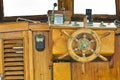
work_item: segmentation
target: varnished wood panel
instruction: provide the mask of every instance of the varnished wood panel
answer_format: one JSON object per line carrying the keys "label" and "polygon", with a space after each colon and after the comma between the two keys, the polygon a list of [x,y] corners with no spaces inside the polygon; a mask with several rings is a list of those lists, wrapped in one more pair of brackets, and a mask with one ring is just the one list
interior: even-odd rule
{"label": "varnished wood panel", "polygon": [[29,50],[28,52],[29,48],[28,44],[29,46],[28,39],[28,31],[23,31],[22,34],[23,34],[24,48],[24,75],[25,75],[24,79],[26,80],[30,80],[29,71]]}
{"label": "varnished wood panel", "polygon": [[17,31],[28,30],[28,23],[26,22],[13,22],[9,23],[0,23],[0,32],[6,32]]}
{"label": "varnished wood panel", "polygon": [[[25,56],[24,54],[25,60],[25,73],[24,73],[26,77],[24,78],[27,80],[51,80],[52,75],[50,67],[51,60],[48,58],[52,57],[49,55],[53,54],[51,53],[50,52],[51,47],[49,47],[49,42],[50,42],[48,38],[52,36],[49,36],[49,32],[47,30],[49,30],[50,29],[46,29],[46,31],[41,31],[45,29],[38,28],[35,25],[33,26],[34,27],[36,27],[31,29],[36,31],[30,31],[28,35],[28,32],[7,32],[4,34],[2,34],[2,38],[8,39],[9,38],[24,38],[25,46],[24,44],[25,50]],[[67,69],[66,69],[68,72],[66,77],[67,77],[67,79],[65,80],[69,79],[68,77],[70,77],[71,75],[72,80],[120,80],[120,48],[120,36],[116,36],[115,40],[115,53],[112,57],[110,62],[94,62],[86,63],[85,66],[85,72],[83,75],[82,70],[82,64],[77,62],[72,62],[71,68],[70,67],[69,65],[70,63],[63,65],[65,64],[58,63],[58,65],[54,66],[55,64],[54,62],[53,68],[56,68],[52,71],[56,71],[53,73],[54,76],[54,73],[57,74],[58,71],[62,72],[62,69],[65,69],[61,66],[67,67]],[[40,52],[35,49],[35,35],[37,34],[44,34],[45,36],[45,41],[46,39],[45,46],[45,50]],[[114,41],[113,33],[112,31],[112,36],[110,35],[104,38],[110,43],[113,39]],[[114,45],[109,45],[110,48],[111,46],[111,49],[110,49],[106,49],[106,51],[111,52],[111,50],[112,49],[114,48]],[[108,46],[108,45],[106,46],[106,40],[105,43],[103,38],[103,43],[107,48]],[[113,64],[113,68],[110,68],[109,64]],[[56,34],[56,38],[58,35],[60,36],[64,34]],[[32,73],[30,77],[29,79],[29,72]],[[1,67],[0,67],[0,71],[2,74],[2,70]],[[17,69],[18,70],[24,69],[20,67],[20,68]],[[6,70],[10,70],[10,68],[5,68]],[[65,43],[67,41],[63,39],[62,39]],[[2,63],[0,63],[0,66],[1,66],[2,66]],[[109,40],[107,39],[108,37],[110,38]],[[29,51],[28,48],[28,44],[29,46]],[[10,56],[8,55],[3,55],[6,56]],[[1,59],[0,59],[1,62],[3,60]],[[71,69],[71,71],[71,72],[68,71]],[[6,46],[4,47],[8,47],[10,46]],[[59,78],[62,78],[62,74],[61,77]],[[37,29],[42,29],[39,31],[40,30]],[[0,57],[2,56],[1,54]],[[54,70],[57,69],[59,70]],[[62,38],[61,36],[60,38]],[[54,42],[53,44],[55,44]],[[1,49],[0,51],[1,53]],[[29,59],[28,57],[29,55]],[[30,64],[30,68],[29,66]],[[15,67],[15,71],[16,69]],[[104,34],[104,31],[103,32]],[[111,62],[113,63],[110,63]],[[30,70],[32,71],[29,71]]]}
{"label": "varnished wood panel", "polygon": [[[72,75],[73,73],[72,78],[72,80],[120,80],[120,61],[119,63],[120,59],[120,53],[119,55],[120,51],[120,48],[119,50],[120,46],[120,36],[118,36],[114,39],[116,39],[115,49],[115,53],[113,57],[112,56],[111,61],[109,62],[91,62],[86,64],[85,66],[85,70],[86,70],[84,74],[82,72],[81,67],[82,69],[81,65],[83,64],[76,62],[72,63]],[[113,67],[114,68],[110,68],[110,62],[111,62],[113,61],[114,62]]]}
{"label": "varnished wood panel", "polygon": [[29,39],[29,66],[30,70],[29,68],[30,76],[30,80],[34,80],[34,70],[33,65],[34,67],[33,62],[33,43],[32,38],[33,40],[33,35],[32,31],[28,31],[29,37],[28,41]]}
{"label": "varnished wood panel", "polygon": [[56,80],[71,80],[71,63],[69,62],[60,62],[58,63],[53,63],[53,79]]}
{"label": "varnished wood panel", "polygon": [[[33,65],[34,71],[34,80],[51,80],[51,76],[52,78],[51,74],[50,61],[51,63],[50,58],[49,45],[48,41],[49,43],[48,38],[49,40],[49,32],[46,32],[42,31],[44,32],[38,31],[34,32],[33,33],[33,61],[34,67]],[[43,34],[45,37],[45,49],[42,51],[37,51],[35,45],[36,45],[35,42],[35,36],[38,34]]]}
{"label": "varnished wood panel", "polygon": [[[21,31],[9,32],[10,31],[1,33],[0,32],[1,36],[1,40],[5,42],[0,44],[3,46],[1,46],[2,50],[1,49],[0,51],[2,51],[1,54],[3,54],[2,59],[4,61],[2,65],[3,65],[3,68],[2,69],[4,73],[3,80],[7,80],[8,78],[11,79],[20,79],[29,80],[29,70],[28,53],[29,53],[28,48],[28,32],[26,31]],[[21,47],[21,49],[13,49],[16,47]],[[16,25],[14,26],[12,27],[14,27],[18,26]],[[11,75],[13,76],[15,77],[11,77]]]}
{"label": "varnished wood panel", "polygon": [[[53,46],[52,51],[53,55],[57,55],[64,54],[68,52],[67,49],[67,44],[68,36],[67,36],[63,33],[60,31],[62,30],[66,31],[70,36],[75,30],[71,29],[53,29],[52,34]],[[115,34],[113,30],[94,30],[98,33],[99,37],[103,35],[103,34],[107,32],[111,33],[107,36],[101,39],[101,49],[100,54],[107,55],[108,56],[109,55],[113,55],[115,51],[114,50],[115,41],[114,37],[115,39]]]}
{"label": "varnished wood panel", "polygon": [[50,30],[50,26],[46,23],[42,23],[40,24],[33,24],[29,25],[29,29],[33,31],[49,31]]}
{"label": "varnished wood panel", "polygon": [[3,74],[3,53],[2,55],[3,51],[3,43],[1,38],[0,41],[0,74],[4,75]]}

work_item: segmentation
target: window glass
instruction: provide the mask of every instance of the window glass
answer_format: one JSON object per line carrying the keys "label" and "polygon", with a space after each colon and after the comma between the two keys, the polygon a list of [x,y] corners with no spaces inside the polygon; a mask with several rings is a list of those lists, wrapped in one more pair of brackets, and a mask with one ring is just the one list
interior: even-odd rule
{"label": "window glass", "polygon": [[86,9],[92,9],[92,14],[104,14],[115,15],[116,13],[116,9],[115,0],[74,0],[74,14],[85,14],[86,13]]}
{"label": "window glass", "polygon": [[[4,17],[15,16],[23,16],[38,15],[43,15],[47,14],[48,9],[49,10],[52,10],[54,6],[52,5],[55,3],[57,3],[57,0],[3,0],[3,7],[4,5],[3,9],[4,13]],[[57,7],[54,9],[56,10],[59,8]]]}

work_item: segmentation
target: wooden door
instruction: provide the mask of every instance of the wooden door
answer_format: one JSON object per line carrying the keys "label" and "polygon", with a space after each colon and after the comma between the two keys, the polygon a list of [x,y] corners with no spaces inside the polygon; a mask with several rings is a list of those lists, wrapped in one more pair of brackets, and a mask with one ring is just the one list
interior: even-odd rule
{"label": "wooden door", "polygon": [[2,80],[29,80],[29,73],[28,54],[29,53],[28,48],[28,31],[25,30],[28,30],[28,24],[25,22],[21,22],[19,23],[6,23],[0,24],[0,73],[2,76]]}
{"label": "wooden door", "polygon": [[0,38],[1,44],[0,43],[1,47],[0,53],[1,52],[0,54],[3,56],[1,56],[2,64],[1,63],[2,69],[1,67],[2,71],[1,69],[3,75],[3,79],[1,80],[20,80],[18,79],[23,80],[29,80],[29,76],[28,72],[29,74],[28,59],[28,43],[27,32],[25,31],[22,31],[18,32],[11,32],[1,33],[1,40]]}
{"label": "wooden door", "polygon": [[[34,75],[31,75],[31,80],[51,80],[51,75],[52,77],[51,73],[51,69],[50,65],[51,63],[50,58],[50,54],[49,50],[50,52],[49,47],[49,32],[47,31],[35,31],[31,32],[32,31],[28,32],[32,34],[28,34],[32,36],[31,39],[32,37],[33,43],[34,44],[30,44],[34,47],[31,47],[32,51],[30,51],[34,53],[31,53],[31,56],[34,56],[30,58],[32,59],[33,57],[33,60],[31,61],[33,65],[31,68],[31,71],[33,66],[33,71],[29,72]],[[40,51],[39,52],[36,48],[35,38],[37,34],[38,36],[40,34],[45,36],[45,46],[44,50]]]}

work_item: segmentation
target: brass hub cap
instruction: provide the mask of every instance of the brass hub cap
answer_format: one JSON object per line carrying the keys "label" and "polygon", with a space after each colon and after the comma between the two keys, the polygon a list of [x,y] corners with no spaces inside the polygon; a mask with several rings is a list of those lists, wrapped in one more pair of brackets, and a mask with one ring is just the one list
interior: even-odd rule
{"label": "brass hub cap", "polygon": [[88,39],[84,39],[84,38],[78,41],[78,49],[82,51],[84,51],[82,50],[87,51],[89,49],[90,45],[90,43]]}

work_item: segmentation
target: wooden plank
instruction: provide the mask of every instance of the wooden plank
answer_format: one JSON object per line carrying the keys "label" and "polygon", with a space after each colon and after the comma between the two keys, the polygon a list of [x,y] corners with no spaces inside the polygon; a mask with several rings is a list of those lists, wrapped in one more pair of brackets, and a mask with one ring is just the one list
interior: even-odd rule
{"label": "wooden plank", "polygon": [[28,31],[23,31],[23,35],[24,39],[23,38],[24,46],[24,76],[25,74],[24,79],[26,80],[30,80],[30,78],[29,74],[30,76],[29,71],[29,48],[28,44],[29,46],[28,37]]}
{"label": "wooden plank", "polygon": [[50,26],[49,25],[44,23],[45,24],[33,24],[29,25],[29,29],[33,31],[39,31],[37,30],[42,31],[44,30],[45,31],[49,31],[50,30]]}
{"label": "wooden plank", "polygon": [[83,64],[79,63],[73,63],[72,66],[72,75],[73,73],[72,79],[75,80],[89,80],[87,79],[92,80],[119,80],[119,78],[120,66],[119,68],[117,67],[111,68],[109,67],[109,63],[107,62],[89,62],[91,63],[87,63],[85,67],[86,70],[84,74],[82,73],[81,68],[82,68],[81,65]]}
{"label": "wooden plank", "polygon": [[24,66],[24,63],[22,62],[8,62],[4,63],[4,66]]}
{"label": "wooden plank", "polygon": [[1,23],[0,26],[0,32],[6,32],[17,31],[28,30],[28,23],[26,22],[11,22],[9,23]]}
{"label": "wooden plank", "polygon": [[[68,36],[61,32],[62,29],[53,29],[52,34],[53,46],[53,50],[52,51],[54,52],[51,52],[55,55],[58,55],[67,53],[67,44]],[[112,30],[94,30],[98,33],[99,37],[105,33],[107,32],[111,33],[109,35],[101,39],[101,44],[102,42],[101,46],[102,44],[100,54],[110,56],[108,55],[113,55],[115,51],[114,50],[115,46],[114,48],[115,42],[115,32]],[[67,33],[71,35],[75,30],[71,29],[64,29]]]}
{"label": "wooden plank", "polygon": [[0,40],[0,74],[3,74],[3,59],[4,61],[3,54],[3,42],[1,38]]}
{"label": "wooden plank", "polygon": [[100,53],[104,55],[113,55],[115,51],[115,32],[112,30],[94,30],[99,34],[97,35],[101,36],[105,33],[107,32],[111,33],[107,36],[101,39],[101,46],[102,44],[101,49]]}
{"label": "wooden plank", "polygon": [[30,76],[30,80],[34,80],[34,70],[33,65],[34,67],[33,62],[33,35],[32,31],[28,31],[29,37],[28,41],[29,39],[29,66],[30,70],[29,68]]}
{"label": "wooden plank", "polygon": [[3,47],[6,48],[19,49],[17,48],[22,49],[22,47],[20,47],[24,44],[20,44],[16,43],[18,44],[12,43],[14,44],[7,44]]}
{"label": "wooden plank", "polygon": [[69,65],[72,65],[68,62],[63,62],[59,63],[53,63],[53,76],[54,80],[72,80],[71,77],[71,66]]}
{"label": "wooden plank", "polygon": [[18,70],[17,71],[23,70],[24,72],[24,70],[23,66],[19,66],[15,67],[17,66],[13,67],[14,66],[10,67],[5,67],[4,70],[9,71],[13,70],[14,71]]}
{"label": "wooden plank", "polygon": [[5,58],[4,61],[23,61],[23,58],[22,57],[19,57],[15,58]]}
{"label": "wooden plank", "polygon": [[48,38],[49,42],[48,40],[49,48],[50,57],[49,55],[50,61],[49,59],[50,65],[51,66],[53,66],[53,60],[52,62],[53,58],[53,54],[51,54],[52,52],[53,43],[52,38],[52,29],[50,30],[48,36],[49,34],[49,40]]}
{"label": "wooden plank", "polygon": [[17,43],[18,44],[22,44],[23,43],[22,39],[7,39],[9,40],[4,40],[4,44],[13,44]]}
{"label": "wooden plank", "polygon": [[4,57],[23,57],[23,54],[19,54],[13,53],[6,53],[5,52]]}
{"label": "wooden plank", "polygon": [[5,75],[24,75],[24,71],[17,71],[11,72],[13,71],[9,71],[5,72]]}
{"label": "wooden plank", "polygon": [[18,80],[16,79],[24,80],[24,77],[22,76],[7,76],[6,75],[5,80]]}
{"label": "wooden plank", "polygon": [[[3,39],[9,39],[7,40],[11,39],[9,40],[13,39],[17,40],[18,39],[22,39],[23,38],[22,31],[13,31],[15,32],[10,32],[2,33],[1,36]],[[13,43],[14,43],[14,42],[13,41]]]}
{"label": "wooden plank", "polygon": [[[51,80],[52,75],[51,74],[50,61],[51,61],[50,58],[49,47],[48,38],[49,40],[48,32],[43,31],[45,32],[43,32],[37,31],[33,33],[33,44],[34,42],[33,47],[34,53],[33,51],[34,55],[33,53],[34,59],[33,57],[34,61],[34,80]],[[41,34],[45,36],[45,49],[42,51],[38,51],[36,50],[35,37],[37,34]]]}
{"label": "wooden plank", "polygon": [[4,52],[6,53],[15,52],[13,53],[18,52],[20,52],[18,51],[23,52],[23,50],[19,50],[9,49],[5,49]]}

